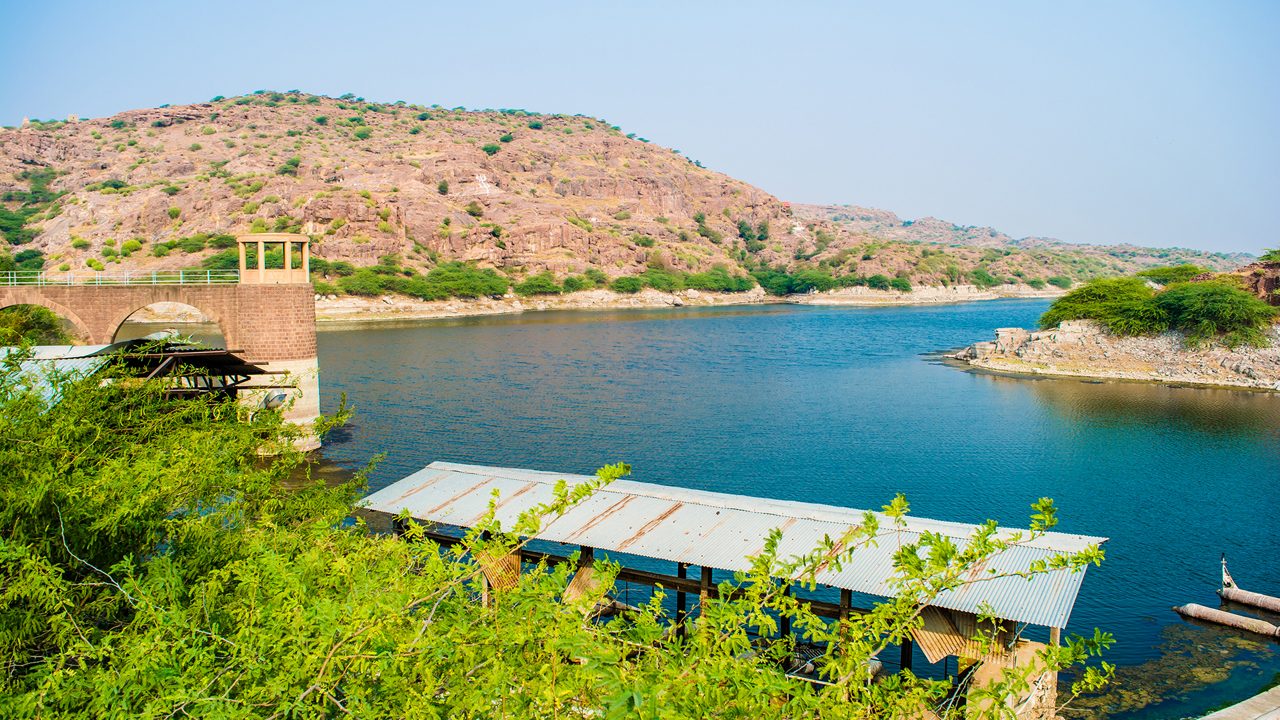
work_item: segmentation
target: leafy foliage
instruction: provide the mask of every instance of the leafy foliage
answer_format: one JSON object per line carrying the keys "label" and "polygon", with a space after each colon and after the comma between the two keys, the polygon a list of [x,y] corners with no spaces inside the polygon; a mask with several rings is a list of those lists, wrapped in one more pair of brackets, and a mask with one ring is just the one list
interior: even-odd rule
{"label": "leafy foliage", "polygon": [[1137,272],[1136,275],[1161,285],[1168,285],[1180,282],[1185,282],[1198,275],[1205,273],[1207,269],[1191,264],[1150,268]]}
{"label": "leafy foliage", "polygon": [[[857,561],[859,550],[904,521],[909,508],[902,497],[806,554],[782,557],[780,530],[770,532],[749,568],[700,601],[684,636],[671,635],[661,593],[628,617],[604,623],[583,620],[610,587],[617,567],[602,559],[593,566],[600,581],[577,600],[563,599],[573,564],[534,566],[482,605],[479,557],[506,555],[544,524],[630,470],[625,464],[602,468],[596,480],[570,488],[561,482],[550,501],[503,528],[488,514],[453,550],[435,544],[410,520],[404,538],[372,534],[348,517],[363,477],[334,487],[310,478],[301,456],[286,443],[290,432],[275,413],[244,414],[236,405],[212,399],[172,400],[158,382],[59,381],[61,402],[51,407],[23,391],[9,364],[0,373],[0,473],[10,480],[0,486],[0,712],[7,716],[171,717],[185,714],[221,717],[636,717],[869,718],[918,716],[942,699],[948,685],[903,673],[873,684],[867,668],[871,659],[921,625],[921,609],[940,594],[961,588],[993,554],[1034,539],[1057,524],[1056,508],[1046,499],[1034,504],[1030,531],[1005,536],[985,522],[960,546],[932,533],[902,544],[895,556],[894,598],[836,624],[817,617],[790,590],[811,587],[817,571]],[[1044,650],[977,695],[1000,709],[1042,672],[1081,664],[1110,645],[1110,636],[1097,632]],[[823,684],[804,683],[782,671],[794,640],[756,641],[776,636],[782,617],[807,641],[828,648],[819,659]],[[1102,560],[1101,550],[1090,548],[1038,564],[1027,573],[1069,572]],[[1098,688],[1113,671],[1106,663],[1081,670],[1072,692]]]}
{"label": "leafy foliage", "polygon": [[1276,318],[1276,309],[1228,281],[1211,281],[1195,283],[1175,283],[1154,298],[1155,306],[1166,314],[1170,326],[1184,333],[1188,344],[1200,345],[1219,338],[1230,347],[1246,344],[1265,347],[1267,340],[1263,330]]}
{"label": "leafy foliage", "polygon": [[44,307],[35,305],[17,305],[0,309],[0,346],[20,345],[26,343],[42,345],[72,344],[72,338],[65,330],[61,318],[52,311]]}
{"label": "leafy foliage", "polygon": [[560,294],[566,290],[556,280],[554,274],[548,271],[531,276],[522,282],[514,286],[513,290],[518,294],[525,296],[544,294]]}
{"label": "leafy foliage", "polygon": [[1159,333],[1171,328],[1184,332],[1188,345],[1197,345],[1217,339],[1232,347],[1244,343],[1262,346],[1267,342],[1264,330],[1275,318],[1276,310],[1229,281],[1222,280],[1193,283],[1176,283],[1157,294],[1142,279],[1131,277],[1094,280],[1058,299],[1040,319],[1041,328],[1055,327],[1065,320],[1086,319],[1098,322],[1110,332],[1119,335],[1141,335]]}

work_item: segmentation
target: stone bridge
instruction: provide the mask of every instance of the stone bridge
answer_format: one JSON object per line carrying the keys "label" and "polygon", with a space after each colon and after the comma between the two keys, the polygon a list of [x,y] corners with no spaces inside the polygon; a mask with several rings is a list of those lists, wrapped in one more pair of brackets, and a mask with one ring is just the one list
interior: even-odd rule
{"label": "stone bridge", "polygon": [[137,311],[154,303],[169,302],[186,304],[200,311],[219,327],[227,348],[250,363],[312,359],[316,356],[314,292],[310,284],[259,285],[255,284],[213,284],[209,285],[26,285],[0,286],[0,308],[26,304],[43,306],[71,322],[88,344],[108,344],[113,342],[122,324]]}
{"label": "stone bridge", "polygon": [[[319,415],[319,393],[314,291],[309,279],[309,255],[306,236],[278,234],[258,234],[239,237],[240,268],[238,275],[232,271],[213,283],[201,272],[185,280],[181,273],[158,274],[114,277],[96,276],[81,281],[72,277],[11,274],[8,284],[0,284],[0,309],[17,305],[42,305],[72,323],[87,344],[113,343],[123,323],[138,310],[157,303],[181,303],[197,309],[219,327],[228,351],[271,372],[255,391],[251,384],[245,386],[245,403],[259,403],[278,389],[286,389],[285,418],[301,425],[311,424]],[[313,437],[303,443],[305,450],[319,445]]]}

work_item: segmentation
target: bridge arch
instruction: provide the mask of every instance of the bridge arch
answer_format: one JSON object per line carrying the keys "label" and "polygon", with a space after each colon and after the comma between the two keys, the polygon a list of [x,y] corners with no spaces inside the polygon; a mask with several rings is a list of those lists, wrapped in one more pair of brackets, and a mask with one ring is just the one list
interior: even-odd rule
{"label": "bridge arch", "polygon": [[53,312],[73,325],[76,331],[77,339],[86,344],[93,344],[95,340],[94,335],[87,323],[75,312],[66,306],[37,293],[30,293],[18,297],[8,298],[0,295],[0,310],[27,305],[34,305],[43,307]]}
{"label": "bridge arch", "polygon": [[110,333],[110,342],[115,342],[119,337],[121,329],[135,314],[153,305],[166,304],[180,305],[198,312],[211,323],[217,326],[219,333],[222,337],[224,348],[233,349],[233,337],[235,323],[227,321],[212,304],[201,303],[197,300],[189,299],[174,300],[147,298],[143,298],[122,306],[131,309],[118,311],[108,322],[106,326]]}

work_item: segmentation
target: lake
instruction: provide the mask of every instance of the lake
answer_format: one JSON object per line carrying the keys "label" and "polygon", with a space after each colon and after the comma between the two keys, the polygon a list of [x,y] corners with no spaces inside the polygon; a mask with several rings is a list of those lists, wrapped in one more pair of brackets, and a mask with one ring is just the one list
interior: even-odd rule
{"label": "lake", "polygon": [[1223,629],[1184,624],[1169,608],[1190,601],[1216,607],[1220,553],[1227,553],[1237,580],[1244,588],[1280,596],[1280,398],[1251,392],[1067,379],[1021,379],[969,371],[941,362],[938,352],[993,338],[997,326],[1033,326],[1048,301],[1011,300],[936,307],[838,308],[780,305],[716,308],[542,313],[326,330],[319,337],[323,407],[332,410],[342,392],[356,409],[355,420],[328,440],[324,458],[353,469],[378,452],[387,456],[371,477],[375,490],[438,459],[589,474],[604,463],[629,462],[637,480],[734,493],[873,509],[904,492],[918,516],[975,523],[990,518],[1025,528],[1031,501],[1052,496],[1062,510],[1061,532],[1108,536],[1104,566],[1090,569],[1067,631],[1087,633],[1100,626],[1118,639],[1107,659],[1122,665],[1116,689],[1085,704],[1085,717],[1183,718],[1246,697],[1274,681],[1280,669],[1275,647]]}

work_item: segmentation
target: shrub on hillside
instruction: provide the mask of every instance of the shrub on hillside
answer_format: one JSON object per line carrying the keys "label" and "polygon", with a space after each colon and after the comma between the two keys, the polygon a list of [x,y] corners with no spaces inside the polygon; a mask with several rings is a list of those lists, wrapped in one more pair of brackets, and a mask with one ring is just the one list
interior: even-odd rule
{"label": "shrub on hillside", "polygon": [[973,284],[980,288],[987,289],[1001,284],[1002,281],[994,276],[985,268],[978,267],[970,271],[969,275]]}
{"label": "shrub on hillside", "polygon": [[875,274],[868,277],[866,281],[867,287],[878,290],[887,290],[891,288],[891,283],[890,278],[882,274]]}
{"label": "shrub on hillside", "polygon": [[717,266],[708,271],[691,274],[684,278],[684,285],[690,289],[717,292],[744,292],[754,288],[756,284],[752,276],[735,276],[730,274],[724,266]]}
{"label": "shrub on hillside", "polygon": [[488,155],[491,156],[495,155],[501,148],[501,146],[497,144],[493,143],[484,144],[481,149]]}
{"label": "shrub on hillside", "polygon": [[1048,284],[1065,290],[1071,288],[1074,282],[1068,277],[1060,275],[1050,277],[1047,281]]}
{"label": "shrub on hillside", "polygon": [[467,214],[477,218],[484,216],[484,211],[483,207],[473,200],[466,205],[464,209]]}
{"label": "shrub on hillside", "polygon": [[631,276],[624,276],[615,279],[610,284],[610,289],[619,293],[633,294],[638,292],[643,289],[644,285],[643,281],[639,277]]}
{"label": "shrub on hillside", "polygon": [[531,276],[522,282],[514,286],[513,290],[518,294],[525,296],[544,294],[561,294],[566,288],[557,283],[554,274],[548,271]]}

